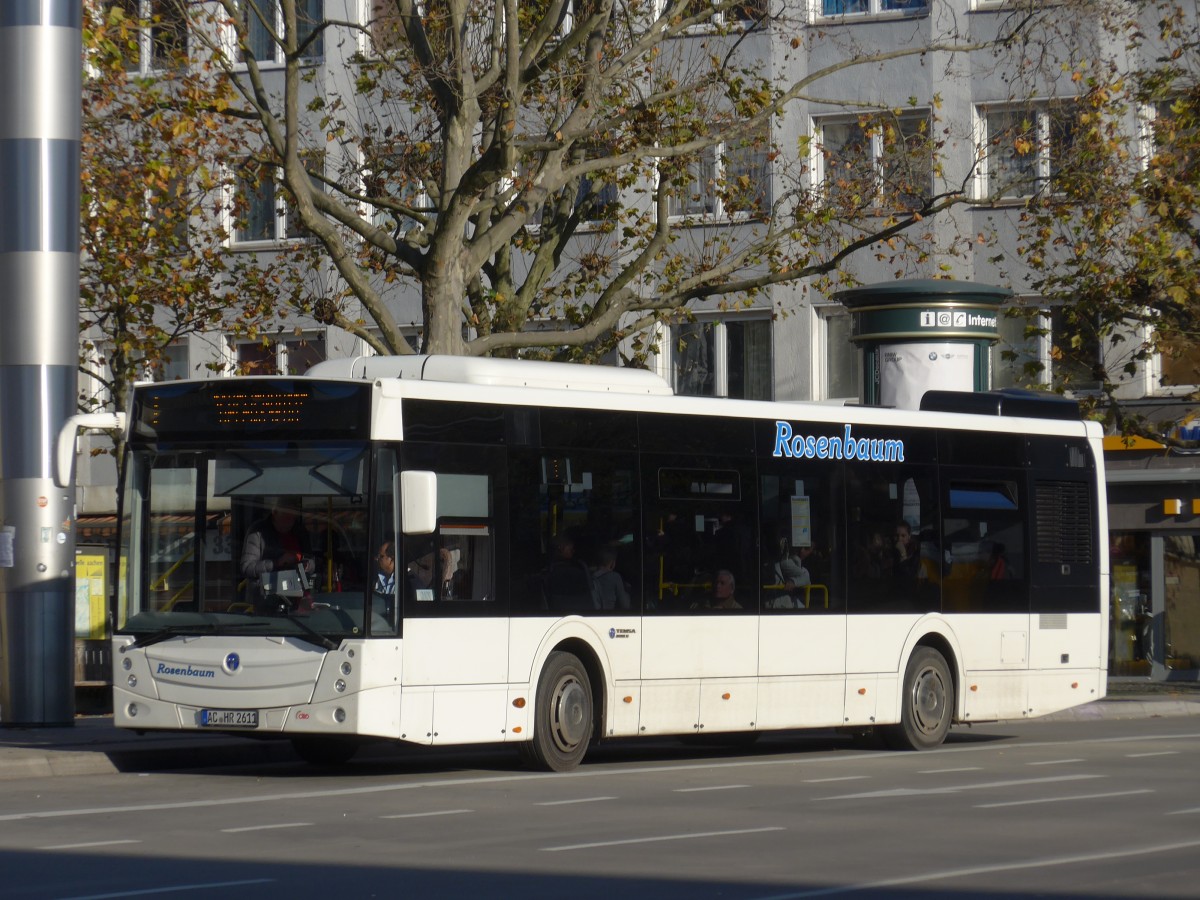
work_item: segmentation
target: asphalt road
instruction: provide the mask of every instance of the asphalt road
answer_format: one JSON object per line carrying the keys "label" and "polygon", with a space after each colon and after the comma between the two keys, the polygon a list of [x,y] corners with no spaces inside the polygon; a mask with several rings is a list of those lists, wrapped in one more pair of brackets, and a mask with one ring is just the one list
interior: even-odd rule
{"label": "asphalt road", "polygon": [[35,778],[5,781],[0,796],[0,880],[5,898],[208,896],[227,898],[406,897],[686,898],[923,897],[1197,897],[1200,883],[1200,782],[1193,775],[1200,748],[1200,722],[1178,718],[998,724],[954,731],[946,747],[922,754],[864,750],[835,734],[771,735],[747,752],[684,748],[668,742],[627,742],[599,748],[579,771],[559,776],[525,772],[508,751],[379,752],[337,774],[286,761],[189,771]]}

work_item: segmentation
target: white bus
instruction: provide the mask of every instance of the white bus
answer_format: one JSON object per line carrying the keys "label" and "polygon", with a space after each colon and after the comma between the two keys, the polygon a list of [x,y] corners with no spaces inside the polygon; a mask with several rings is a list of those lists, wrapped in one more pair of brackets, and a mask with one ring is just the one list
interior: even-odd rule
{"label": "white bus", "polygon": [[112,604],[115,724],[136,730],[210,730],[289,738],[309,761],[345,761],[364,741],[381,739],[423,745],[512,742],[534,767],[568,771],[600,739],[655,735],[723,735],[735,741],[764,731],[817,727],[879,732],[892,748],[939,746],[952,724],[1038,716],[1101,698],[1106,687],[1108,566],[1100,431],[1067,400],[1012,392],[928,394],[921,413],[880,408],[678,397],[652,373],[603,367],[429,356],[322,363],[310,376],[195,381],[138,386],[129,412],[120,522],[118,585]]}

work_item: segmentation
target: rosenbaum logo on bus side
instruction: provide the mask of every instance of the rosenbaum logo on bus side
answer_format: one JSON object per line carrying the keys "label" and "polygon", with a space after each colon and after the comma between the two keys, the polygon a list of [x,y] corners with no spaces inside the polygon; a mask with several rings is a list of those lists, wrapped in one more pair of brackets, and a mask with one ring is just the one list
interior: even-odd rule
{"label": "rosenbaum logo on bus side", "polygon": [[852,434],[852,427],[849,423],[844,426],[844,437],[794,434],[792,425],[785,421],[777,421],[773,457],[858,460],[884,462],[904,462],[904,441],[897,439],[855,438]]}

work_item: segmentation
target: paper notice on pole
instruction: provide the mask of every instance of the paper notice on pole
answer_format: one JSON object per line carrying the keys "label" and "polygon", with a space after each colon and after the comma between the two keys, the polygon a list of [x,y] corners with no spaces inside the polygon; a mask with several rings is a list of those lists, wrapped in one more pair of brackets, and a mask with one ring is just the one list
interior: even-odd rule
{"label": "paper notice on pole", "polygon": [[14,563],[14,556],[13,549],[15,534],[15,526],[5,526],[0,529],[0,567],[13,567]]}

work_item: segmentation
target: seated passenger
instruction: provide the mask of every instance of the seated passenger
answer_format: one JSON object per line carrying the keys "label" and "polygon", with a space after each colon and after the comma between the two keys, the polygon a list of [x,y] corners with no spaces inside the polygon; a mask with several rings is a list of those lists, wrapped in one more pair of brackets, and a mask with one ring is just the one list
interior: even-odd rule
{"label": "seated passenger", "polygon": [[726,569],[716,571],[712,588],[712,594],[705,602],[693,604],[693,608],[717,609],[742,609],[741,605],[735,598],[736,585],[733,573]]}
{"label": "seated passenger", "polygon": [[[410,587],[418,592],[417,599],[433,599],[427,595],[435,588],[440,589],[440,596],[444,599],[451,596],[456,566],[450,550],[443,546],[435,552],[433,545],[430,543],[425,545],[425,551],[406,566],[406,573]],[[422,595],[422,590],[428,594]]]}

